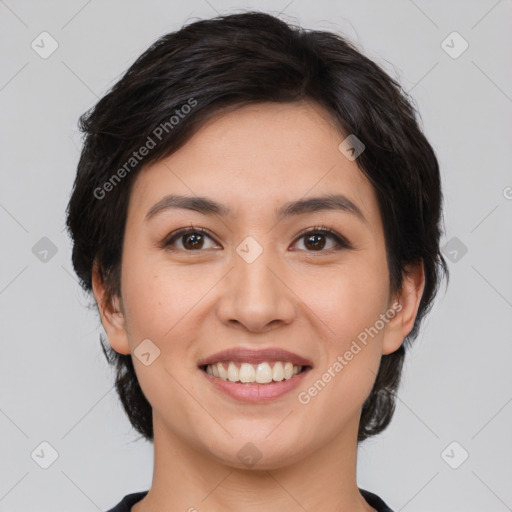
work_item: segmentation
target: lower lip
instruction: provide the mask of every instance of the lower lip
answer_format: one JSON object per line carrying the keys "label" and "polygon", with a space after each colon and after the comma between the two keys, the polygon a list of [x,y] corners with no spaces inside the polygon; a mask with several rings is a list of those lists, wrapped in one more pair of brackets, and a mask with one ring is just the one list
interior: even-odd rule
{"label": "lower lip", "polygon": [[268,384],[246,383],[236,383],[229,380],[225,381],[219,378],[209,374],[206,371],[200,370],[203,375],[214,385],[216,389],[233,398],[240,401],[252,403],[267,402],[278,398],[295,389],[303,380],[311,368],[309,368],[304,371],[294,376],[290,379]]}

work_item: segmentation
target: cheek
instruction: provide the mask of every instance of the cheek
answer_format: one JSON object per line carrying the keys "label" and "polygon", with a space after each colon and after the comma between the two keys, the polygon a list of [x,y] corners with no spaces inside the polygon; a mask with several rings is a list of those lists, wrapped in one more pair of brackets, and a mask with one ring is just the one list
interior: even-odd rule
{"label": "cheek", "polygon": [[193,283],[185,279],[179,268],[166,268],[162,263],[134,254],[123,262],[126,272],[123,276],[122,288],[126,306],[126,315],[134,342],[139,338],[152,338],[163,343],[164,339],[168,339],[177,330],[182,329],[186,322],[182,321],[190,309],[208,289],[207,283],[194,279]]}
{"label": "cheek", "polygon": [[166,296],[161,288],[161,283],[149,273],[143,274],[132,266],[125,280],[123,280],[123,290],[125,305],[126,317],[131,337],[130,342],[136,344],[139,338],[159,339],[163,334],[166,323],[172,321],[168,316],[169,311],[172,311],[170,295]]}
{"label": "cheek", "polygon": [[389,286],[386,268],[375,265],[366,265],[362,263],[357,265],[352,265],[339,269],[316,283],[315,287],[303,290],[302,294],[307,298],[307,305],[321,318],[325,325],[327,334],[331,342],[340,345],[336,348],[340,350],[366,328],[374,325],[380,314],[386,312],[389,290]]}
{"label": "cheek", "polygon": [[[135,352],[133,358],[136,375],[144,394],[157,414],[170,414],[166,420],[169,425],[174,424],[172,416],[175,410],[186,411],[190,422],[197,421],[198,411],[190,401],[179,382],[190,369],[184,362],[188,361],[189,340],[193,340],[196,326],[190,319],[191,309],[208,289],[208,283],[198,284],[197,279],[191,284],[181,277],[179,270],[164,269],[161,263],[152,261],[147,257],[139,260],[132,255],[124,261],[127,270],[122,282],[130,344],[133,353],[143,340],[149,339],[156,345],[157,350],[150,345],[149,351],[153,360],[148,366],[139,361]],[[182,435],[188,435],[185,430]],[[183,362],[176,365],[176,361]]]}
{"label": "cheek", "polygon": [[[382,355],[383,330],[374,330],[381,314],[386,311],[387,297],[387,282],[369,278],[369,283],[362,283],[354,276],[337,286],[331,286],[323,301],[324,309],[320,307],[316,308],[327,327],[327,338],[323,340],[323,357],[316,371],[315,379],[310,382],[308,387],[299,390],[298,401],[309,418],[319,418],[315,423],[316,434],[319,438],[332,437],[338,433],[340,427],[356,416],[373,387]],[[327,410],[330,422],[324,421]]]}
{"label": "cheek", "polygon": [[369,265],[363,263],[351,266],[349,270],[336,272],[321,289],[317,287],[317,292],[308,295],[308,305],[323,322],[325,337],[323,341],[324,353],[313,388],[301,390],[306,393],[303,402],[312,403],[311,411],[317,410],[319,414],[327,409],[332,410],[334,415],[347,416],[360,407],[370,392],[377,373],[381,357],[383,329],[378,328],[381,324],[380,315],[386,312],[389,288],[385,266]]}

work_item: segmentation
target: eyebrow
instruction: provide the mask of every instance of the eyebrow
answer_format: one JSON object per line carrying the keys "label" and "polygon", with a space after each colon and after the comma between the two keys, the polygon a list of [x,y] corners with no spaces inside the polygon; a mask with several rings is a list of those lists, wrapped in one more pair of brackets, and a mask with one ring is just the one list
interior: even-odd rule
{"label": "eyebrow", "polygon": [[[359,207],[355,203],[345,196],[340,194],[329,195],[297,200],[286,203],[276,210],[276,216],[279,221],[287,217],[292,216],[321,211],[332,210],[337,210],[346,212],[355,216],[365,223],[368,223]],[[146,222],[161,212],[171,209],[186,209],[196,211],[205,215],[217,215],[231,218],[234,216],[232,211],[226,206],[206,197],[194,196],[195,197],[171,194],[164,197],[151,207],[147,213],[145,218]]]}

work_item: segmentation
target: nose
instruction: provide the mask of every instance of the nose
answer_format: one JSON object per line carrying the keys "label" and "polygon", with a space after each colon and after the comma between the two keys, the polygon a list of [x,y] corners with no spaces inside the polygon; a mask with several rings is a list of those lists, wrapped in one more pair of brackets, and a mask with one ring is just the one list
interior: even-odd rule
{"label": "nose", "polygon": [[232,327],[236,326],[252,332],[265,332],[274,329],[292,322],[296,314],[296,303],[298,299],[294,293],[289,270],[270,249],[266,248],[254,261],[249,262],[235,253],[233,259],[233,265],[223,281],[220,299],[217,303],[217,313],[222,322]]}

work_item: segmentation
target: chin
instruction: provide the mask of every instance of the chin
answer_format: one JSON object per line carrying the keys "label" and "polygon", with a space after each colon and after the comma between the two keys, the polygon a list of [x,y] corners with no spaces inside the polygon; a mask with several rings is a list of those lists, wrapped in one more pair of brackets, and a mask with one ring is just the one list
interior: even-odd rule
{"label": "chin", "polygon": [[293,442],[289,437],[286,439],[274,438],[270,443],[269,439],[265,440],[263,435],[261,440],[248,436],[246,431],[245,435],[235,436],[226,441],[222,447],[219,443],[215,443],[214,448],[210,453],[213,457],[227,466],[234,468],[253,471],[264,470],[272,470],[282,468],[296,462],[305,456],[305,453],[297,453],[297,443]]}

